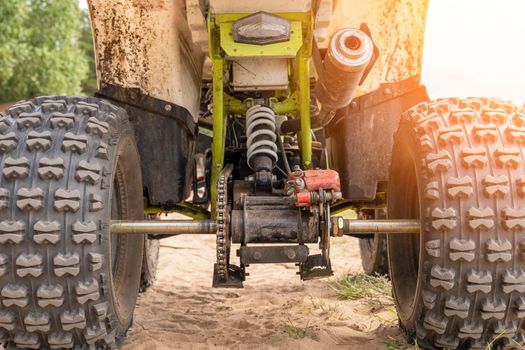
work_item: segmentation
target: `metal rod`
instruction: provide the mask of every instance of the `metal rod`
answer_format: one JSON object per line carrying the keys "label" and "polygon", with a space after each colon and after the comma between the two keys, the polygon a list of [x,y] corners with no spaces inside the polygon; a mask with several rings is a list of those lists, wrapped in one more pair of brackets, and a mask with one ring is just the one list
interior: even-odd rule
{"label": "metal rod", "polygon": [[[130,221],[111,220],[111,233],[122,234],[168,234],[172,235],[185,234],[210,234],[215,232],[216,228],[216,223],[212,220],[162,220],[154,221],[150,220]],[[418,234],[420,231],[420,224],[419,220],[350,220],[339,217],[334,218],[334,235],[339,236],[345,234],[372,234],[376,233],[387,234]]]}
{"label": "metal rod", "polygon": [[345,219],[343,226],[343,234],[373,234],[377,233],[388,234],[420,234],[420,220],[349,220]]}
{"label": "metal rod", "polygon": [[212,220],[174,220],[170,221],[166,220],[151,221],[153,220],[131,221],[126,221],[112,220],[110,228],[111,233],[124,234],[169,234],[173,235],[184,234],[209,234],[215,232],[216,228],[216,223]]}

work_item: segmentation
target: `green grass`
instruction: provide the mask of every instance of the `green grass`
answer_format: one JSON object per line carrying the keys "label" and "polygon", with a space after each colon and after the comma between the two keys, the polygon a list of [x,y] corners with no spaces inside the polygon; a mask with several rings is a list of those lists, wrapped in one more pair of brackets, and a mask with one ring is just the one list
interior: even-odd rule
{"label": "green grass", "polygon": [[394,338],[390,336],[388,338],[383,341],[383,344],[387,350],[397,350],[406,349],[410,347],[410,345],[403,341]]}
{"label": "green grass", "polygon": [[300,339],[304,338],[308,336],[310,332],[309,324],[307,323],[304,327],[300,327],[296,326],[289,320],[289,322],[287,323],[283,323],[281,326],[281,330],[287,334],[292,338],[296,339]]}
{"label": "green grass", "polygon": [[307,308],[308,312],[313,315],[322,316],[334,320],[343,321],[349,319],[344,314],[339,308],[337,304],[333,304],[327,303],[321,300],[313,298],[312,296],[309,296],[312,308]]}
{"label": "green grass", "polygon": [[380,295],[390,296],[391,290],[391,284],[387,277],[383,276],[371,276],[364,274],[359,274],[354,276],[348,275],[342,277],[335,281],[329,282],[329,286],[333,289],[339,298],[345,300],[356,300],[365,298],[369,298]]}
{"label": "green grass", "polygon": [[[485,348],[485,350],[493,350],[494,348],[495,343],[499,340],[504,336],[504,333],[499,333],[490,343],[489,342]],[[520,350],[524,350],[525,348],[525,347],[520,344],[513,339],[512,338],[508,338],[514,347],[514,349]]]}
{"label": "green grass", "polygon": [[391,325],[396,323],[398,319],[398,315],[396,310],[395,307],[391,306],[387,307],[386,306],[386,311],[387,311],[393,315],[395,317],[392,319],[388,319],[384,318],[379,315],[375,315],[376,319],[380,322],[385,325]]}
{"label": "green grass", "polygon": [[[410,344],[404,340],[400,340],[395,338],[391,336],[390,336],[382,342],[386,349],[389,350],[402,350],[409,349],[420,350],[420,348],[417,342],[417,339],[414,339],[414,343]],[[449,350],[446,348],[442,349],[445,350]]]}

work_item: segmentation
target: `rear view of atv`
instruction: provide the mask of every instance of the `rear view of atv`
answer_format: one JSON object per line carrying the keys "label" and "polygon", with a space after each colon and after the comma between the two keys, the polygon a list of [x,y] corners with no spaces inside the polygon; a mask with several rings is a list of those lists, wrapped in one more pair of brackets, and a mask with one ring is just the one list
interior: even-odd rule
{"label": "rear view of atv", "polygon": [[[421,348],[484,349],[488,344],[512,348],[524,343],[521,326],[525,311],[525,232],[525,179],[523,175],[525,119],[510,103],[484,98],[430,100],[419,80],[426,1],[407,0],[394,3],[387,1],[248,1],[218,0],[112,1],[90,0],[100,89],[95,97],[41,97],[12,105],[0,117],[0,336],[8,346],[23,348],[114,348],[122,342],[131,324],[137,293],[153,281],[158,255],[158,239],[179,234],[215,234],[216,260],[212,282],[216,288],[241,288],[252,264],[294,263],[302,280],[332,276],[330,241],[346,234],[362,238],[366,272],[386,272],[388,266],[401,327]],[[158,221],[158,213],[179,212],[194,220]],[[361,214],[354,221],[338,214],[351,208]]]}

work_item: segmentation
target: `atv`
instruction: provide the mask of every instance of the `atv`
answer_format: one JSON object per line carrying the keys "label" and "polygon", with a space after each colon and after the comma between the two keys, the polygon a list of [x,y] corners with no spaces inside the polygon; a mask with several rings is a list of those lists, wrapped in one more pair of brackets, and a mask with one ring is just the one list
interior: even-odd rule
{"label": "atv", "polygon": [[[419,78],[427,1],[333,1],[328,0],[248,1],[218,0],[89,0],[96,56],[99,89],[95,97],[46,96],[16,103],[0,115],[0,337],[7,348],[115,348],[122,342],[132,321],[137,294],[155,279],[159,239],[179,234],[216,235],[216,261],[210,282],[216,288],[242,288],[251,264],[294,263],[301,280],[331,277],[330,240],[345,235],[360,237],[365,271],[390,274],[401,329],[422,348],[481,349],[489,345],[513,348],[525,343],[522,330],[525,307],[525,179],[523,172],[525,116],[509,103],[487,98],[430,100]],[[158,220],[160,214],[177,211],[192,220]],[[350,208],[359,214],[356,220],[344,215]]]}

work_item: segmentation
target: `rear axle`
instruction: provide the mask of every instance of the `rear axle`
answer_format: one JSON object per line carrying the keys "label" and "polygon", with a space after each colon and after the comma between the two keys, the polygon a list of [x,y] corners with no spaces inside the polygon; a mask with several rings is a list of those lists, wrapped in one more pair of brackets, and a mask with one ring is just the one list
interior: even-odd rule
{"label": "rear axle", "polygon": [[[111,220],[111,233],[122,234],[164,234],[169,235],[192,234],[211,234],[215,232],[216,228],[216,223],[212,220],[163,220],[153,221],[149,220],[129,221]],[[353,235],[366,235],[375,233],[388,234],[418,234],[420,231],[420,225],[419,220],[350,220],[339,217],[335,217],[333,220],[332,236]]]}

